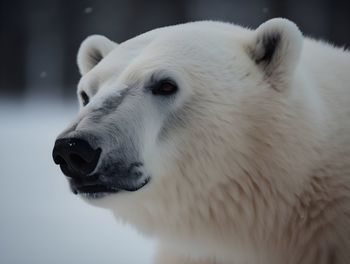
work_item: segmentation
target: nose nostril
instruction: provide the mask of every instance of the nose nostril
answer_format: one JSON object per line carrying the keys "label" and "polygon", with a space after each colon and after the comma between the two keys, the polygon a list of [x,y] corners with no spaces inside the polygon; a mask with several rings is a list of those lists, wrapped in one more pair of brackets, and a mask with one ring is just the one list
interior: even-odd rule
{"label": "nose nostril", "polygon": [[59,155],[55,155],[53,158],[55,163],[58,165],[67,165],[66,160],[65,162],[64,158]]}
{"label": "nose nostril", "polygon": [[89,166],[89,162],[88,162],[85,160],[80,156],[76,154],[73,153],[69,155],[70,162],[73,167],[79,170],[85,171]]}

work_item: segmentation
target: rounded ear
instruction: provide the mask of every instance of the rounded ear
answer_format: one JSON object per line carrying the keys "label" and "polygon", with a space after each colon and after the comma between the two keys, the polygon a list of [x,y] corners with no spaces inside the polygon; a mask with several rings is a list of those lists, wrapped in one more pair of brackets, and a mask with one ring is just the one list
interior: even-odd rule
{"label": "rounded ear", "polygon": [[88,37],[82,42],[78,51],[77,60],[78,65],[80,73],[83,75],[85,74],[98,64],[109,52],[115,48],[118,44],[101,35],[93,35]]}
{"label": "rounded ear", "polygon": [[303,38],[302,34],[296,25],[292,22],[286,19],[280,18],[274,18],[260,25],[253,34],[253,38],[248,45],[248,51],[254,61],[264,72],[269,81],[276,90],[283,90],[284,87],[288,86],[288,83],[292,77],[296,67],[298,65],[302,49]]}

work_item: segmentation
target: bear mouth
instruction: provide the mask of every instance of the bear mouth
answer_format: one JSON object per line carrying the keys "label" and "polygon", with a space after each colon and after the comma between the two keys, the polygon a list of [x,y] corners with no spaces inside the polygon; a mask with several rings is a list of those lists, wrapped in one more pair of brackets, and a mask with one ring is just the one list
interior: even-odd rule
{"label": "bear mouth", "polygon": [[128,185],[122,184],[123,185],[117,184],[107,185],[99,182],[95,183],[88,182],[90,183],[85,184],[81,182],[75,182],[74,180],[70,180],[70,186],[73,193],[77,195],[82,195],[83,197],[92,199],[101,198],[111,194],[114,194],[123,191],[133,192],[138,190],[142,188],[149,183],[151,177],[147,177],[144,181],[139,184],[132,184]]}
{"label": "bear mouth", "polygon": [[114,193],[119,191],[119,190],[108,187],[103,185],[100,185],[96,184],[98,185],[93,185],[81,186],[77,187],[72,191],[77,194],[82,193],[88,193],[86,194],[93,193]]}
{"label": "bear mouth", "polygon": [[101,184],[87,185],[76,185],[72,183],[70,184],[72,192],[77,195],[81,195],[87,198],[101,198],[107,196],[107,195],[119,192],[120,190],[115,188],[109,187]]}

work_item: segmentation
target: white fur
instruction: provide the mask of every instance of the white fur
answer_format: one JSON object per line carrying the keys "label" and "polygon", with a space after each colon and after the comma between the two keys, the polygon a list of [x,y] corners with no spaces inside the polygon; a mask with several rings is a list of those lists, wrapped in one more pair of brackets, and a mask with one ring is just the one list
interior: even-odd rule
{"label": "white fur", "polygon": [[[344,50],[303,37],[297,27],[289,20],[275,19],[265,23],[255,31],[230,24],[215,22],[198,22],[153,30],[120,44],[110,52],[101,52],[106,57],[93,68],[84,58],[87,51],[85,41],[77,59],[83,75],[79,87],[92,96],[90,107],[97,107],[105,96],[132,85],[141,85],[153,74],[170,76],[178,83],[179,92],[174,102],[159,108],[152,99],[145,98],[139,106],[140,144],[145,166],[152,176],[151,183],[136,192],[125,192],[88,202],[112,210],[118,219],[134,225],[141,232],[159,239],[160,245],[156,263],[169,264],[199,263],[310,264],[344,264],[350,261],[350,96],[349,82],[350,54]],[[274,33],[281,34],[282,38],[271,62],[258,66],[254,60],[265,51],[256,40],[259,36]],[[167,117],[166,112],[181,116],[181,125],[168,131],[165,140],[158,139]],[[110,46],[106,39],[99,38],[89,49]],[[81,115],[89,111],[82,110]]]}

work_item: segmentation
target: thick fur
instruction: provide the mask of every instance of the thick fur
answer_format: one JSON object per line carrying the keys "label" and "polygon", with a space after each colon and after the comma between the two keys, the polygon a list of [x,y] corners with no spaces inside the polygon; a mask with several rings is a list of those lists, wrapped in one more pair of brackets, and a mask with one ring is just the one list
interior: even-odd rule
{"label": "thick fur", "polygon": [[[304,37],[292,22],[282,19],[275,19],[265,23],[256,30],[250,30],[235,25],[217,22],[198,22],[157,29],[115,46],[103,38],[93,39],[96,44],[85,42],[78,56],[86,58],[103,45],[103,60],[93,62],[78,59],[83,76],[78,91],[84,89],[91,98],[92,107],[98,107],[109,94],[133,83],[142,83],[156,71],[164,75],[170,74],[178,83],[179,93],[172,103],[164,103],[155,107],[151,101],[144,99],[141,104],[145,107],[138,115],[142,126],[137,142],[146,168],[152,178],[150,183],[136,192],[125,192],[94,200],[90,199],[89,203],[112,210],[117,218],[133,225],[144,234],[159,238],[159,254],[154,258],[157,264],[221,264],[232,263],[265,264],[347,264],[350,260],[350,53],[342,49]],[[80,119],[89,114],[89,107],[80,111]],[[117,111],[108,118],[118,120],[122,114]],[[91,122],[84,125],[94,129]]]}

